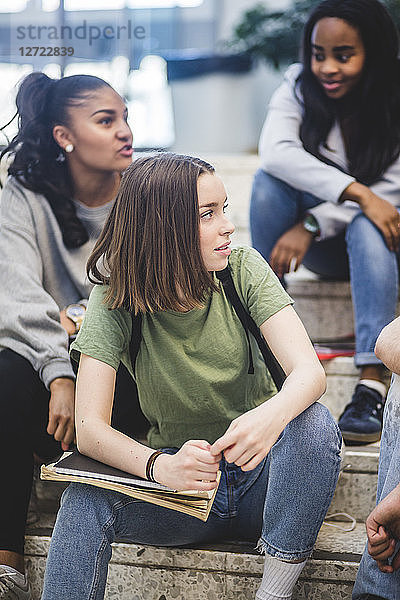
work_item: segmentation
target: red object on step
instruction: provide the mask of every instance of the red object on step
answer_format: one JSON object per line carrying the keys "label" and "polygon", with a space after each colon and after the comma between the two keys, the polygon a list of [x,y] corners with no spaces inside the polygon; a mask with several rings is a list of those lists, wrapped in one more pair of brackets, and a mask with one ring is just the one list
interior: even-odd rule
{"label": "red object on step", "polygon": [[322,347],[314,344],[314,348],[316,352],[318,357],[320,361],[328,360],[339,357],[349,357],[354,356],[356,350],[352,349],[334,349],[327,347]]}
{"label": "red object on step", "polygon": [[314,348],[320,360],[328,360],[339,357],[350,357],[355,355],[355,344],[354,335],[349,335],[335,340],[319,340],[314,342]]}

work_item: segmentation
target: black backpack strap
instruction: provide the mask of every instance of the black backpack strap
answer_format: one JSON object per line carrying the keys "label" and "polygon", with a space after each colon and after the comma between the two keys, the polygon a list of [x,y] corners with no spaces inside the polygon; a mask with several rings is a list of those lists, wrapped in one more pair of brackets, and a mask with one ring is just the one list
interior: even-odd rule
{"label": "black backpack strap", "polygon": [[[242,303],[235,287],[230,269],[227,266],[224,270],[216,272],[216,276],[221,282],[226,294],[234,309],[246,332],[247,340],[248,338],[248,330],[253,335],[261,352],[267,367],[278,390],[280,390],[286,378],[285,373],[261,333],[259,328]],[[251,361],[252,364],[252,356]]]}
{"label": "black backpack strap", "polygon": [[133,373],[135,374],[135,369],[136,359],[138,354],[141,341],[141,337],[142,317],[141,312],[136,315],[132,314],[132,332],[129,347],[131,361]]}

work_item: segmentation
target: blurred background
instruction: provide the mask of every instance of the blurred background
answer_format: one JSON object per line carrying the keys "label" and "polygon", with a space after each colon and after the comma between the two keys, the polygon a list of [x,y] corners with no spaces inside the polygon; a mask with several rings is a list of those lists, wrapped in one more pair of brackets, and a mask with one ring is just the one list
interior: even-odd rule
{"label": "blurred background", "polygon": [[[254,0],[0,0],[0,125],[4,126],[13,116],[15,92],[19,80],[32,70],[40,70],[53,77],[81,73],[98,75],[111,83],[127,99],[136,150],[162,148],[188,152],[237,153],[255,152],[269,97],[281,78],[279,67],[292,60],[286,55],[279,61],[269,58],[265,61],[253,46],[261,44],[254,39],[264,13],[273,15],[286,10],[290,0],[271,0],[257,4]],[[12,123],[2,131],[11,138],[15,131],[16,124]],[[2,135],[0,145],[7,141]],[[242,32],[237,34],[238,25]]]}
{"label": "blurred background", "polygon": [[[254,153],[271,94],[278,84],[287,65],[297,59],[300,33],[307,15],[317,0],[176,0],[0,0],[0,125],[4,126],[13,116],[16,85],[23,76],[33,70],[41,70],[54,77],[79,73],[95,74],[110,82],[127,100],[136,151],[159,148],[192,153]],[[385,0],[397,23],[400,15],[400,0]],[[1,131],[12,138],[16,124],[12,123]],[[2,135],[0,145],[4,145],[7,139]]]}

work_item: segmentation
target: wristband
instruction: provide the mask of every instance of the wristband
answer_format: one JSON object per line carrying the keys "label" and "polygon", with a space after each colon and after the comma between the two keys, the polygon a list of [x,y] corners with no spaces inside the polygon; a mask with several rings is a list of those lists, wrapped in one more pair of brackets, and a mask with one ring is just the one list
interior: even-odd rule
{"label": "wristband", "polygon": [[147,480],[154,483],[157,483],[155,479],[154,478],[154,466],[156,459],[164,452],[161,450],[155,450],[149,457],[147,461],[145,471]]}

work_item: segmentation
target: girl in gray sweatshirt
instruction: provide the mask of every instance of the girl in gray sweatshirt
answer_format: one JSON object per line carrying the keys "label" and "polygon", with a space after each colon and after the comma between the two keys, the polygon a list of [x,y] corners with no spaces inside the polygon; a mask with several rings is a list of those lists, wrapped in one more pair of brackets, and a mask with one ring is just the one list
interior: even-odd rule
{"label": "girl in gray sweatshirt", "polygon": [[[2,472],[5,481],[15,481],[2,496],[0,502],[0,596],[12,593],[18,598],[30,599],[29,585],[24,575],[23,552],[26,515],[32,482],[33,455],[48,458],[67,448],[74,441],[74,374],[68,355],[69,334],[75,334],[83,319],[86,299],[91,288],[85,274],[86,262],[112,205],[119,186],[121,172],[132,162],[132,135],[127,122],[127,110],[123,100],[110,85],[95,76],[79,75],[53,80],[41,73],[32,73],[24,79],[17,94],[18,134],[4,151],[14,156],[0,203],[0,383],[1,387],[0,454],[3,459]],[[121,373],[120,385],[131,403],[127,410],[135,406],[136,391],[128,375]],[[144,422],[135,423],[136,432]],[[11,475],[18,472],[17,480]]]}

